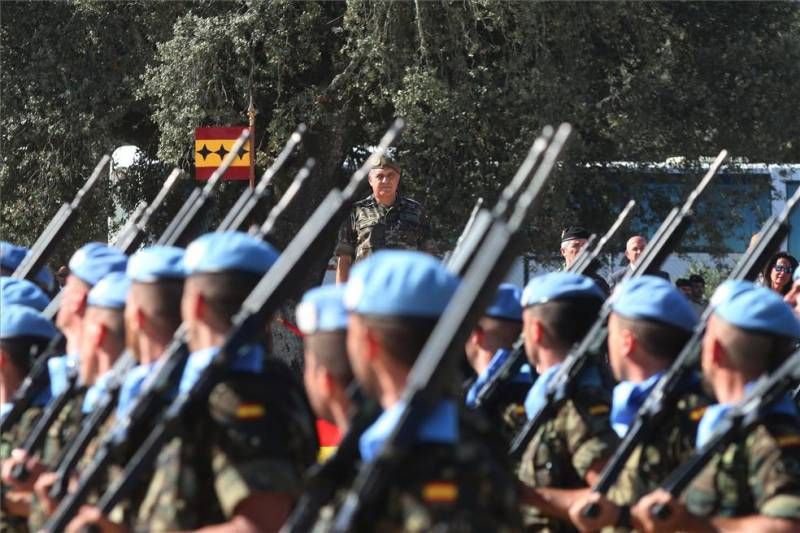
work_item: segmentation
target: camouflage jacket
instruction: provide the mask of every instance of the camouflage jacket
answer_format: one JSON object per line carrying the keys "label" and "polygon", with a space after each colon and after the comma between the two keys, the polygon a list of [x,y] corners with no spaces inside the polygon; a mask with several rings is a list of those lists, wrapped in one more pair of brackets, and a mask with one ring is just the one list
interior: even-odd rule
{"label": "camouflage jacket", "polygon": [[[32,406],[27,409],[22,415],[18,423],[8,431],[4,432],[0,435],[0,462],[9,458],[13,449],[19,448],[36,423],[43,412],[43,408]],[[18,532],[22,533],[28,531],[26,517],[16,516],[10,515],[4,508],[0,515],[0,533],[11,532]],[[7,493],[7,487],[3,484],[0,488],[0,493],[4,498]]]}
{"label": "camouflage jacket", "polygon": [[[487,419],[479,413],[468,410],[459,410],[459,438],[456,444],[417,442],[406,452],[405,457],[413,462],[413,468],[404,468],[405,462],[398,460],[401,466],[392,470],[392,477],[385,493],[371,499],[354,528],[358,531],[393,532],[416,532],[439,531],[477,532],[492,531],[504,532],[520,530],[520,519],[514,481],[505,462],[506,449]],[[343,488],[337,495],[335,502],[323,509],[313,531],[317,533],[330,530],[337,509],[344,501],[347,491]]]}
{"label": "camouflage jacket", "polygon": [[135,530],[147,531],[186,530],[227,521],[231,518],[237,505],[247,497],[257,493],[276,492],[295,496],[299,494],[304,471],[316,461],[318,449],[314,418],[301,387],[285,364],[273,358],[266,358],[261,373],[230,371],[212,391],[206,405],[198,405],[184,419],[178,435],[165,445],[156,461],[155,472],[137,516]]}
{"label": "camouflage jacket", "polygon": [[744,439],[731,444],[721,452],[715,455],[685,493],[686,506],[694,514],[701,516],[715,516],[732,517],[756,514],[777,518],[800,519],[800,425],[796,418],[774,413],[748,430]]}
{"label": "camouflage jacket", "polygon": [[663,480],[692,455],[695,449],[697,426],[711,400],[701,391],[699,383],[685,391],[679,398],[674,408],[664,417],[658,420],[657,430],[650,433],[642,444],[635,448],[625,465],[615,484],[609,492],[608,496],[614,503],[632,505],[645,495],[656,489]]}
{"label": "camouflage jacket", "polygon": [[349,256],[358,261],[380,249],[409,249],[433,252],[433,247],[429,240],[429,227],[421,206],[418,202],[398,195],[394,205],[387,207],[383,206],[371,195],[354,204],[350,214],[339,230],[338,241],[334,252],[334,256]]}
{"label": "camouflage jacket", "polygon": [[[585,477],[593,463],[609,458],[619,443],[619,439],[609,422],[610,397],[607,391],[599,388],[580,387],[561,407],[555,416],[542,424],[529,443],[523,455],[518,471],[519,480],[532,487],[575,488],[586,487]],[[523,518],[526,528],[537,531],[572,531],[566,523],[544,516],[535,507],[523,506]]]}

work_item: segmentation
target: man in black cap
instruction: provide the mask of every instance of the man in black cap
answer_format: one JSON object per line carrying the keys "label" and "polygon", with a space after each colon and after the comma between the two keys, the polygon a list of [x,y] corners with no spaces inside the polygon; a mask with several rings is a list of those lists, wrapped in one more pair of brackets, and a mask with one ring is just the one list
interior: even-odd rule
{"label": "man in black cap", "polygon": [[[577,226],[570,226],[562,231],[561,239],[560,252],[565,262],[564,270],[569,270],[570,266],[574,263],[584,246],[587,244],[590,234],[585,228]],[[586,272],[585,274],[598,284],[606,294],[610,294],[610,288],[604,277],[595,272]]]}
{"label": "man in black cap", "polygon": [[372,156],[372,165],[369,175],[369,183],[372,189],[371,195],[355,203],[348,218],[344,222],[340,229],[334,255],[337,259],[336,278],[337,283],[343,283],[347,281],[352,263],[361,260],[377,250],[385,248],[402,249],[414,249],[432,252],[434,248],[429,240],[429,226],[420,204],[412,199],[399,195],[400,167],[386,156]]}
{"label": "man in black cap", "polygon": [[691,282],[692,292],[691,300],[703,309],[705,308],[708,303],[704,296],[705,288],[705,282],[703,276],[698,274],[694,274],[689,277],[689,281]]}

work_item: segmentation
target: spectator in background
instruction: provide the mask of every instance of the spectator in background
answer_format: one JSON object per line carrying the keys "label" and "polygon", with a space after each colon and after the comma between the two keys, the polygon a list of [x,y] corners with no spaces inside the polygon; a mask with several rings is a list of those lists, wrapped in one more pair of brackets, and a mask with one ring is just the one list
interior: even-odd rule
{"label": "spectator in background", "polygon": [[783,250],[773,255],[762,272],[765,286],[777,292],[782,295],[786,295],[791,290],[793,273],[797,270],[798,264],[798,260]]}
{"label": "spectator in background", "polygon": [[[612,290],[623,278],[628,271],[633,269],[635,264],[647,245],[647,240],[642,236],[636,235],[629,238],[626,244],[625,256],[629,263],[629,265],[618,270],[611,275],[609,279],[609,285]],[[656,270],[650,274],[667,279],[665,280],[670,281],[669,273],[661,270]]]}
{"label": "spectator in background", "polygon": [[[675,285],[689,301],[699,317],[703,312],[705,305],[694,300],[693,282],[686,278],[681,278],[676,281]],[[696,275],[692,277],[699,278],[698,286],[701,287],[700,293],[702,297],[704,286],[704,282],[701,276]]]}
{"label": "spectator in background", "polygon": [[691,295],[690,300],[704,308],[708,303],[704,296],[705,290],[705,281],[702,275],[694,274],[689,277],[691,285]]}
{"label": "spectator in background", "polygon": [[690,281],[686,278],[679,278],[675,284],[678,289],[688,298],[692,298],[692,285]]}

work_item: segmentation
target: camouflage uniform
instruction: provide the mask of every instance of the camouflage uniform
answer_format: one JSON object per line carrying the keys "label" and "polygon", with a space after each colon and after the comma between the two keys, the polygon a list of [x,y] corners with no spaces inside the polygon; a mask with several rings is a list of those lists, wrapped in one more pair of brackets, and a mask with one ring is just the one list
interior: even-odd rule
{"label": "camouflage uniform", "polygon": [[255,493],[276,492],[297,495],[301,488],[303,473],[316,459],[318,449],[314,420],[302,390],[289,369],[280,361],[267,358],[262,373],[229,371],[225,378],[212,390],[207,405],[195,407],[194,411],[186,416],[177,436],[167,443],[159,455],[146,497],[139,509],[136,529],[143,531],[184,530],[226,521],[232,516],[236,506],[245,498]]}
{"label": "camouflage uniform", "polygon": [[675,405],[663,418],[659,419],[656,430],[647,436],[645,441],[634,449],[608,496],[613,503],[631,505],[637,502],[640,498],[656,489],[663,480],[694,453],[698,423],[710,402],[709,398],[701,391],[699,383],[694,384],[681,395]]}
{"label": "camouflage uniform", "polygon": [[[419,532],[426,531],[501,531],[520,531],[520,521],[514,481],[505,463],[506,447],[498,440],[486,439],[494,431],[485,417],[471,410],[460,410],[459,437],[457,444],[418,442],[407,451],[407,457],[413,458],[413,468],[394,468],[386,493],[371,500],[354,529],[360,531],[388,532],[393,531]],[[330,530],[337,507],[343,503],[347,490],[340,490],[334,503],[323,509],[313,531],[322,532]],[[352,478],[343,487],[351,485]]]}
{"label": "camouflage uniform", "polygon": [[[74,440],[80,430],[81,424],[84,416],[82,410],[86,389],[81,387],[73,398],[67,402],[49,429],[42,448],[41,462],[49,467],[54,468],[65,447]],[[42,504],[34,494],[31,504],[31,512],[27,522],[31,531],[38,531],[43,527],[48,518]]]}
{"label": "camouflage uniform", "polygon": [[[538,488],[548,487],[565,489],[586,487],[585,476],[593,463],[609,458],[619,443],[619,439],[609,423],[610,399],[608,391],[598,388],[578,387],[571,397],[562,405],[554,417],[542,424],[529,443],[522,457],[518,472],[519,479],[527,485]],[[535,507],[523,506],[523,519],[527,528],[536,531],[572,531],[566,523],[543,515]]]}
{"label": "camouflage uniform", "polygon": [[[44,410],[40,407],[32,406],[25,411],[16,425],[8,431],[3,432],[0,436],[0,461],[4,461],[10,457],[12,450],[21,446],[23,441],[33,428]],[[3,509],[0,515],[0,532],[24,532],[28,531],[27,524],[27,518],[23,517],[12,516]],[[3,495],[7,494],[7,486],[1,485],[0,490]]]}
{"label": "camouflage uniform", "polygon": [[419,202],[398,195],[394,204],[388,207],[379,204],[373,195],[355,203],[349,217],[340,228],[337,245],[334,252],[334,256],[349,256],[358,261],[380,249],[412,249],[433,252],[433,247],[429,239],[429,227]]}
{"label": "camouflage uniform", "polygon": [[686,491],[685,498],[688,509],[694,514],[701,516],[735,517],[756,514],[777,518],[800,519],[800,429],[797,418],[779,414],[772,414],[748,430],[743,441],[735,442],[713,457],[706,467]]}

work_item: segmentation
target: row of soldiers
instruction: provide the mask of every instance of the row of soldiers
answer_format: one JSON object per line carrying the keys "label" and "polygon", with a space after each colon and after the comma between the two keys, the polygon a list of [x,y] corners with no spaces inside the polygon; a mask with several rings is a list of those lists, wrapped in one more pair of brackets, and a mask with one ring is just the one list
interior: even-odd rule
{"label": "row of soldiers", "polygon": [[[43,303],[20,279],[3,282],[2,344],[4,388],[3,442],[3,527],[48,531],[205,529],[259,531],[443,530],[686,529],[796,529],[798,413],[777,377],[796,371],[800,322],[780,297],[743,281],[753,269],[744,267],[720,288],[702,321],[677,290],[661,278],[646,275],[672,247],[692,203],[724,159],[724,150],[685,205],[671,214],[646,254],[623,276],[611,299],[591,274],[590,261],[580,257],[565,271],[536,277],[522,290],[496,282],[509,267],[521,223],[547,178],[572,128],[563,123],[556,131],[546,127],[492,212],[476,212],[473,228],[445,264],[425,253],[403,250],[372,251],[352,266],[341,263],[347,284],[312,289],[296,309],[305,344],[304,388],[271,347],[271,315],[291,292],[296,277],[367,174],[378,194],[396,192],[397,176],[387,174],[385,160],[362,166],[343,191],[333,191],[282,253],[264,241],[287,197],[280,201],[256,235],[223,229],[197,238],[184,249],[154,245],[126,257],[135,247],[89,243],[72,256],[69,276],[58,299],[57,330],[30,305]],[[704,330],[702,369],[710,389],[704,389],[695,371],[679,374],[656,424],[643,434],[642,413],[664,390],[685,352]],[[336,452],[319,464],[318,417],[336,424],[344,435]],[[181,243],[205,196],[188,207],[161,244]],[[690,489],[662,480],[678,466],[696,465]],[[767,224],[752,263],[779,237],[779,219]],[[721,431],[762,398],[768,398],[738,433]],[[460,358],[474,366],[475,379],[463,386],[454,367]],[[403,124],[399,120],[381,141],[380,154]],[[17,271],[22,278],[41,262],[41,255]],[[710,449],[714,455],[707,468],[697,458]],[[375,214],[388,217],[394,211],[375,208]],[[63,336],[63,356],[53,351]]]}
{"label": "row of soldiers", "polygon": [[[702,346],[701,373],[682,384],[677,404],[631,455],[609,493],[591,491],[639,410],[696,328],[699,317],[684,295],[658,276],[640,276],[620,283],[609,302],[607,369],[589,365],[555,413],[540,425],[517,459],[506,453],[510,439],[545,408],[546,391],[573,346],[585,336],[604,305],[605,293],[594,279],[567,271],[533,277],[523,290],[503,283],[463,348],[476,377],[428,411],[417,424],[389,484],[355,525],[358,530],[459,531],[521,530],[562,531],[613,528],[649,531],[798,531],[800,527],[800,414],[788,395],[773,403],[740,439],[721,449],[680,498],[659,488],[662,481],[709,440],[728,412],[793,352],[800,337],[800,323],[792,308],[773,292],[744,281],[726,281],[715,292]],[[257,339],[239,351],[205,401],[180,420],[176,435],[161,447],[154,469],[138,479],[137,488],[106,514],[90,505],[81,508],[67,529],[81,532],[89,523],[104,531],[230,530],[269,531],[281,529],[306,489],[306,472],[318,459],[317,417],[336,424],[343,435],[356,430],[358,461],[341,473],[334,496],[315,512],[312,530],[333,531],[353,480],[376,458],[401,415],[405,389],[416,358],[461,282],[437,258],[415,251],[383,250],[353,265],[346,284],[312,288],[297,307],[297,321],[305,342],[304,386],[271,350],[268,316]],[[280,255],[271,245],[241,232],[204,234],[184,249],[160,246],[145,248],[129,257],[101,243],[86,244],[72,256],[55,325],[66,338],[65,355],[48,360],[50,390],[36,399],[13,429],[2,434],[3,531],[40,531],[60,506],[52,491],[60,480],[56,468],[113,379],[123,379],[116,408],[71,474],[72,489],[107,434],[118,430],[159,369],[175,332],[183,327],[191,352],[173,395],[188,394],[219,352],[243,302]],[[42,291],[25,281],[2,277],[2,316],[0,320],[0,369],[3,409],[31,367],[30,353],[56,335],[56,328],[40,314],[48,299]],[[487,403],[476,408],[477,393],[503,363],[520,337],[529,362]],[[36,454],[21,447],[49,404],[67,388],[73,374],[79,386],[53,422]],[[351,428],[352,414],[371,400],[377,404],[376,416],[365,427]],[[92,504],[124,474],[114,467],[86,500]],[[118,466],[135,454],[144,436],[127,434],[128,448]],[[652,511],[657,505],[670,511],[659,517]],[[121,367],[128,353],[134,365]],[[12,475],[23,465],[26,476]]]}

